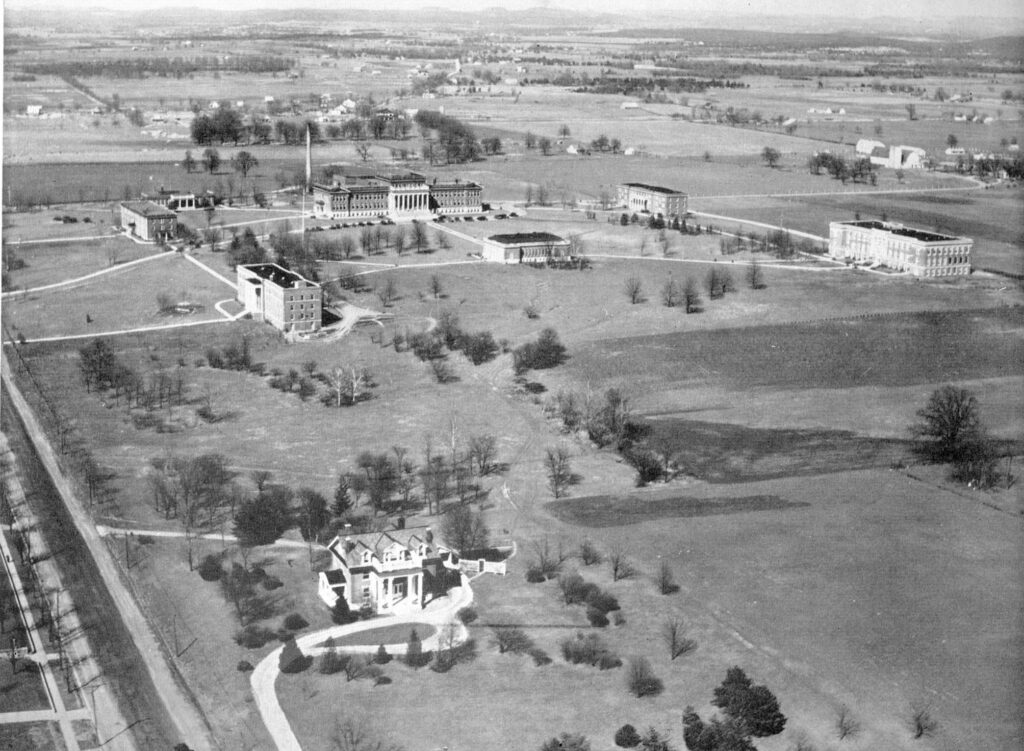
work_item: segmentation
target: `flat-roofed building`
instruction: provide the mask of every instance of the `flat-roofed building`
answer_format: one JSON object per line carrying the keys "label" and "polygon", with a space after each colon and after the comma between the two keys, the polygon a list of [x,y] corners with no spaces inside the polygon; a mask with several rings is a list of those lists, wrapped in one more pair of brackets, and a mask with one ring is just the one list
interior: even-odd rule
{"label": "flat-roofed building", "polygon": [[970,257],[973,245],[973,239],[947,235],[906,227],[899,223],[868,220],[830,222],[829,256],[836,259],[875,263],[919,277],[931,278],[968,275],[971,271]]}
{"label": "flat-roofed building", "polygon": [[176,235],[177,223],[177,217],[175,213],[165,207],[150,201],[125,201],[120,204],[121,214],[121,226],[131,234],[144,240],[152,242],[165,242],[173,239]]}
{"label": "flat-roofed building", "polygon": [[332,183],[314,183],[313,190],[315,215],[322,218],[389,217],[395,219],[428,219],[433,216],[440,215],[478,212],[482,210],[482,187],[476,183],[459,181],[439,183],[435,180],[429,184],[422,174],[411,172],[388,174],[376,174],[347,169],[334,177]]}
{"label": "flat-roofed building", "polygon": [[640,183],[623,183],[618,186],[618,204],[636,212],[645,212],[655,215],[660,215],[665,218],[684,217],[688,208],[688,198],[687,194],[668,188]]}
{"label": "flat-roofed building", "polygon": [[544,232],[517,233],[493,235],[482,241],[482,257],[487,261],[509,264],[521,263],[542,264],[572,260],[570,252],[571,246],[569,241],[559,236]]}
{"label": "flat-roofed building", "polygon": [[272,263],[236,266],[237,288],[237,298],[254,319],[265,321],[285,332],[311,332],[320,329],[322,320],[322,290],[319,284],[307,280],[298,274]]}

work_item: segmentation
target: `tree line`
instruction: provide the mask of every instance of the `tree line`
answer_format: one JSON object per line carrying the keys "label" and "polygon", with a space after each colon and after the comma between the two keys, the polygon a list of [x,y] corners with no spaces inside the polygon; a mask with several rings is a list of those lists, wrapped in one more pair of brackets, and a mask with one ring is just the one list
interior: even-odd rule
{"label": "tree line", "polygon": [[38,63],[24,66],[24,71],[31,74],[42,75],[121,78],[170,77],[181,79],[191,74],[208,71],[230,71],[248,73],[274,73],[287,71],[294,67],[296,60],[273,55],[243,55],[219,56],[115,58]]}

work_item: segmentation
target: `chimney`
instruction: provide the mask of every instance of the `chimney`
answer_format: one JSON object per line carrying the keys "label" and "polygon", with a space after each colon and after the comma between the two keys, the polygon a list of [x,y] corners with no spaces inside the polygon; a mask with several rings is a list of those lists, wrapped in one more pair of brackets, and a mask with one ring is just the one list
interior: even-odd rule
{"label": "chimney", "polygon": [[432,530],[427,526],[425,533],[425,539],[427,543],[432,543],[434,538]]}

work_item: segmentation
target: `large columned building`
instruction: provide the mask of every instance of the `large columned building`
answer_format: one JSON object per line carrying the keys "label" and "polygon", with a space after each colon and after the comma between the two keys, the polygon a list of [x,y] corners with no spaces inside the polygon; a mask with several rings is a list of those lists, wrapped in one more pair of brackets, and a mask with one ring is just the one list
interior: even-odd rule
{"label": "large columned building", "polygon": [[388,216],[393,219],[414,218],[428,219],[434,216],[481,212],[482,208],[482,187],[476,182],[456,180],[449,182],[428,181],[422,174],[411,172],[392,174],[350,173],[337,175],[331,183],[315,183],[313,189],[315,216],[332,219]]}
{"label": "large columned building", "polygon": [[919,277],[931,278],[967,275],[971,272],[970,256],[974,241],[970,238],[951,236],[905,227],[898,223],[867,220],[830,223],[829,256],[836,259],[875,263]]}

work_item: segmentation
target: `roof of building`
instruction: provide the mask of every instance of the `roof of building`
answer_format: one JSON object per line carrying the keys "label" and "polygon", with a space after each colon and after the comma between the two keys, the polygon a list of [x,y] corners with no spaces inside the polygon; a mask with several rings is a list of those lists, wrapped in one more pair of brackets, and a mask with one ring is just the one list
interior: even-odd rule
{"label": "roof of building", "polygon": [[521,233],[501,234],[490,236],[489,241],[505,245],[533,244],[542,243],[567,243],[568,241],[561,237],[548,232],[523,232]]}
{"label": "roof of building", "polygon": [[157,218],[176,217],[175,213],[165,207],[150,201],[126,201],[121,203],[121,206],[138,215],[148,218]]}
{"label": "roof of building", "polygon": [[680,191],[660,186],[655,186],[643,183],[629,182],[623,184],[626,186],[669,195],[685,195]]}
{"label": "roof of building", "polygon": [[925,242],[934,242],[947,241],[959,239],[955,236],[936,233],[907,227],[897,224],[873,220],[855,220],[843,224],[871,229],[877,229],[885,231],[891,234],[908,237]]}
{"label": "roof of building", "polygon": [[343,555],[350,566],[356,566],[362,564],[362,554],[369,551],[379,560],[383,560],[385,551],[396,546],[410,552],[417,552],[422,544],[426,546],[426,557],[437,557],[441,555],[444,545],[433,533],[429,527],[418,527],[405,529],[349,536],[344,538],[336,538],[327,546],[337,554]]}
{"label": "roof of building", "polygon": [[253,264],[241,266],[245,269],[250,271],[260,278],[281,287],[294,287],[297,282],[303,283],[304,285],[319,286],[296,273],[273,263],[265,263],[261,264]]}

